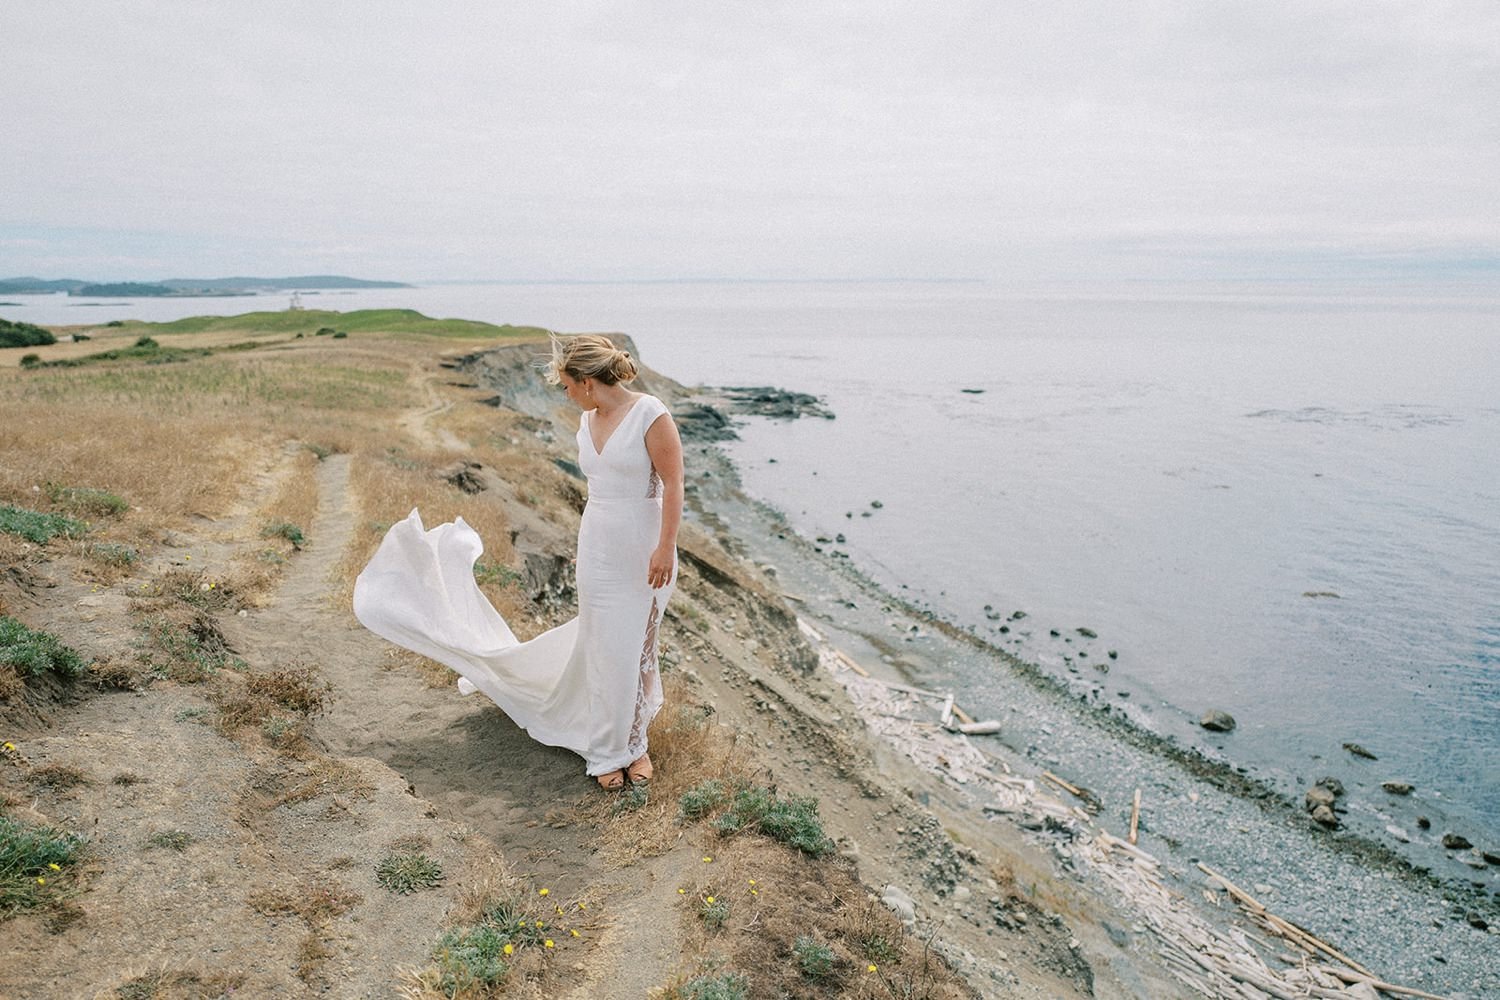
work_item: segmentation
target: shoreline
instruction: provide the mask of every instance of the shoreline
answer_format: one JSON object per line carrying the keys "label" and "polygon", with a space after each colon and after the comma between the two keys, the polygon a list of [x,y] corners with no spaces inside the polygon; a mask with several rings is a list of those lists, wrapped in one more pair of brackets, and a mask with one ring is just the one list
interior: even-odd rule
{"label": "shoreline", "polygon": [[[845,560],[819,554],[768,505],[745,496],[731,458],[719,447],[692,440],[683,568],[696,589],[676,609],[662,663],[686,689],[684,703],[735,733],[761,781],[819,798],[843,859],[857,868],[870,908],[904,888],[914,939],[937,950],[985,996],[1180,996],[1181,961],[1162,963],[1156,921],[1117,890],[1119,879],[1151,869],[1133,888],[1168,899],[1170,914],[1218,936],[1232,961],[1254,955],[1253,931],[1216,872],[1396,982],[1457,996],[1490,995],[1500,982],[1486,935],[1468,930],[1431,890],[1328,851],[1301,823],[1278,823],[1262,801],[1243,799],[1112,733],[1064,693],[1026,676],[975,636],[875,587]],[[408,393],[367,411],[385,420],[396,403],[410,452],[357,440],[322,455],[294,436],[259,457],[266,469],[214,520],[187,520],[151,540],[149,577],[165,570],[215,572],[241,544],[251,556],[265,547],[254,514],[295,470],[310,472],[318,490],[286,500],[311,527],[312,547],[284,557],[289,567],[270,601],[224,623],[231,641],[264,670],[295,636],[320,636],[319,661],[339,687],[332,715],[316,727],[332,760],[363,758],[426,818],[468,824],[509,853],[551,849],[559,833],[516,817],[535,813],[537,785],[510,772],[523,765],[543,780],[544,802],[567,808],[574,790],[553,772],[573,764],[529,742],[499,717],[398,666],[368,675],[378,644],[308,595],[324,592],[331,562],[367,543],[374,524],[352,517],[370,483],[400,476],[402,511],[416,494],[480,515],[488,509],[511,527],[513,576],[545,588],[526,613],[563,613],[552,587],[563,585],[581,493],[564,456],[575,425],[531,367],[532,343],[432,353],[428,344],[306,338],[275,357],[339,358],[352,348],[396,371]],[[825,641],[885,680],[941,689],[955,662],[985,661],[993,683],[962,697],[966,710],[1001,721],[1001,733],[964,739],[941,733],[929,706],[892,708],[952,749],[922,758],[875,722],[853,680],[822,667]],[[95,639],[99,658],[131,630],[110,616],[133,611],[124,586],[102,597],[70,569],[79,553],[58,552],[47,601],[20,590],[14,600],[41,624]],[[120,694],[80,700],[92,723],[33,735],[43,760],[66,753],[90,731],[134,731],[119,718],[205,701],[203,690],[165,684],[161,699]],[[675,927],[672,864],[699,871],[692,844],[624,870],[628,878],[665,889],[666,898],[635,914]],[[606,876],[580,841],[570,859],[537,874],[578,891]],[[106,865],[91,903],[104,927],[115,907],[131,904],[130,871]],[[428,739],[384,731],[391,703],[422,706]],[[1139,847],[1127,852],[1104,832],[1123,833],[1132,786],[1144,789]],[[96,798],[114,808],[112,784],[46,800],[65,818]],[[677,405],[694,402],[693,390],[647,370],[643,386]],[[490,494],[476,504],[453,494],[458,459]],[[608,965],[634,948],[606,935],[586,955]],[[268,813],[264,833],[312,819],[317,810]],[[407,928],[403,954],[419,956],[433,916]],[[636,978],[661,983],[680,956],[673,950]],[[1007,809],[986,791],[1020,786],[1029,804]],[[513,767],[498,776],[489,765],[496,739],[509,746]],[[1399,923],[1410,957],[1373,937]],[[342,851],[336,799],[323,846]],[[216,864],[221,846],[205,837],[199,859]],[[367,875],[340,875],[379,902]],[[229,900],[238,923],[253,929],[256,916]],[[56,954],[60,942],[38,937],[36,954]],[[1087,803],[1070,782],[1087,785],[1097,813]],[[243,664],[215,683],[239,684]],[[79,931],[62,944],[71,948],[96,931]],[[305,859],[303,844],[277,862]],[[1192,995],[1243,995],[1192,988]],[[302,415],[295,428],[324,425]]]}
{"label": "shoreline", "polygon": [[[1265,888],[1279,877],[1275,869],[1242,842],[1273,834],[1281,848],[1299,853],[1297,886],[1313,885],[1323,904],[1315,907],[1275,891],[1270,908],[1284,907],[1303,926],[1332,922],[1331,938],[1355,942],[1347,947],[1396,981],[1438,989],[1500,989],[1500,961],[1489,955],[1500,901],[1485,888],[1419,866],[1386,845],[1350,831],[1321,831],[1286,794],[1235,766],[1148,730],[1127,717],[1081,698],[1062,680],[929,609],[884,589],[850,559],[827,554],[797,532],[774,504],[745,494],[733,459],[720,447],[694,444],[691,461],[709,460],[709,478],[692,482],[711,495],[710,506],[753,563],[774,567],[777,584],[798,601],[798,611],[867,648],[857,659],[866,666],[883,665],[894,682],[954,690],[942,663],[956,656],[983,657],[1008,678],[1007,690],[1023,686],[1031,692],[1030,718],[1009,719],[1000,737],[987,737],[1022,763],[1076,766],[1049,747],[1062,720],[1106,744],[1112,758],[1124,747],[1136,760],[1134,782],[1114,769],[1085,766],[1061,772],[1110,804],[1112,821],[1128,803],[1132,784],[1154,784],[1157,794],[1169,794],[1175,784],[1192,785],[1193,808],[1210,793],[1221,800],[1202,807],[1228,819],[1216,836],[1152,826],[1153,796],[1147,795],[1142,838],[1165,860],[1176,891],[1192,896],[1205,887],[1195,867],[1201,858],[1242,882]],[[1409,923],[1425,926],[1399,943],[1390,940],[1388,913],[1410,912]],[[894,614],[918,630],[892,642],[888,619]],[[1350,915],[1377,909],[1376,895],[1407,898],[1378,904],[1381,918],[1363,923]],[[1485,914],[1492,928],[1486,932],[1467,925],[1470,912]],[[711,397],[711,388],[692,399]]]}

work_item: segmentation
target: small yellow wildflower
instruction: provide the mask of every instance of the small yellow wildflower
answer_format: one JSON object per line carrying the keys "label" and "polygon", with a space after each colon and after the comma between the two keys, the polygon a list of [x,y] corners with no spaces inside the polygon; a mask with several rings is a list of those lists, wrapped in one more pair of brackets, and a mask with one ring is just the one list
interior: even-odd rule
{"label": "small yellow wildflower", "polygon": [[557,915],[563,915],[563,911],[559,904],[558,906],[555,906],[555,910]]}
{"label": "small yellow wildflower", "polygon": [[579,910],[586,910],[586,904],[580,901],[577,905]]}
{"label": "small yellow wildflower", "polygon": [[36,883],[40,885],[45,885],[46,881],[44,877],[37,876]]}
{"label": "small yellow wildflower", "polygon": [[523,920],[518,920],[517,927],[523,928],[526,926],[526,922]]}
{"label": "small yellow wildflower", "polygon": [[681,895],[685,895],[686,890],[683,888],[679,888],[677,892]]}
{"label": "small yellow wildflower", "polygon": [[538,920],[534,922],[536,928],[541,928],[544,926],[542,921]]}
{"label": "small yellow wildflower", "polygon": [[570,934],[572,937],[577,938],[580,936],[579,932],[575,929],[570,929]]}
{"label": "small yellow wildflower", "polygon": [[8,741],[3,744],[3,748],[7,751],[16,751],[16,746],[11,742]]}
{"label": "small yellow wildflower", "polygon": [[554,947],[554,943],[552,939],[546,939],[544,942],[544,947],[549,949]]}
{"label": "small yellow wildflower", "polygon": [[712,856],[704,856],[701,860],[705,863],[711,863],[713,859]]}
{"label": "small yellow wildflower", "polygon": [[753,896],[758,896],[758,890],[752,889],[751,888],[750,893]]}
{"label": "small yellow wildflower", "polygon": [[712,895],[706,898],[706,903],[711,904],[715,903],[715,899]]}
{"label": "small yellow wildflower", "polygon": [[754,879],[749,879],[748,884],[753,887],[753,886],[757,885],[757,881]]}
{"label": "small yellow wildflower", "polygon": [[874,964],[869,964],[867,967],[867,972],[872,973],[877,972],[877,966]]}
{"label": "small yellow wildflower", "polygon": [[514,950],[512,943],[506,943],[503,948],[504,955],[511,955]]}
{"label": "small yellow wildflower", "polygon": [[549,895],[550,891],[548,888],[542,888],[538,890],[539,897],[540,896],[546,897],[545,896]]}
{"label": "small yellow wildflower", "polygon": [[55,872],[60,872],[61,870],[60,866],[56,863],[49,863],[48,866],[49,869]]}

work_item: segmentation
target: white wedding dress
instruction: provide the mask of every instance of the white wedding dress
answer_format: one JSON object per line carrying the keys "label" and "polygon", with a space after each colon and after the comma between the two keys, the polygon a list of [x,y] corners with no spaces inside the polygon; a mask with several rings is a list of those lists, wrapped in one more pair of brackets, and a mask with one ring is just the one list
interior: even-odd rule
{"label": "white wedding dress", "polygon": [[647,584],[649,559],[660,540],[662,485],[645,446],[646,431],[668,410],[658,398],[640,394],[599,451],[594,448],[590,425],[593,411],[584,411],[577,436],[580,466],[588,481],[588,499],[579,528],[576,573],[579,616],[526,642],[520,642],[474,582],[473,565],[484,549],[478,534],[461,519],[425,531],[417,510],[391,528],[354,585],[354,614],[364,626],[393,643],[443,663],[459,674],[461,691],[483,693],[538,742],[578,752],[592,777],[625,767],[647,751],[647,727],[663,702],[657,666],[657,625],[675,586],[676,566],[670,584],[655,590]]}

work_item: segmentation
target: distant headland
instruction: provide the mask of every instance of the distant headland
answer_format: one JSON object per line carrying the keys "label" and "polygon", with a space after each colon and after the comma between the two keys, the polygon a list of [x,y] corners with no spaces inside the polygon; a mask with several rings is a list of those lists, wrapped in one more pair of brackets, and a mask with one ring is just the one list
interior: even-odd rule
{"label": "distant headland", "polygon": [[315,275],[292,277],[228,277],[208,279],[185,279],[175,278],[144,282],[96,282],[74,279],[51,280],[28,277],[0,279],[0,294],[44,294],[65,293],[71,296],[92,297],[191,297],[244,295],[305,290],[392,288],[413,287],[401,282],[368,280],[336,275]]}

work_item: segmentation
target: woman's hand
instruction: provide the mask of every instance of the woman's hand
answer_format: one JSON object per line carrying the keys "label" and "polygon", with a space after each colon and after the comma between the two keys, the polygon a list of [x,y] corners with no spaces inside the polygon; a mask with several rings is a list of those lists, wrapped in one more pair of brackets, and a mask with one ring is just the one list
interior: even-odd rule
{"label": "woman's hand", "polygon": [[650,560],[648,570],[648,585],[653,589],[660,589],[672,581],[675,561],[675,546],[660,546],[653,551]]}

